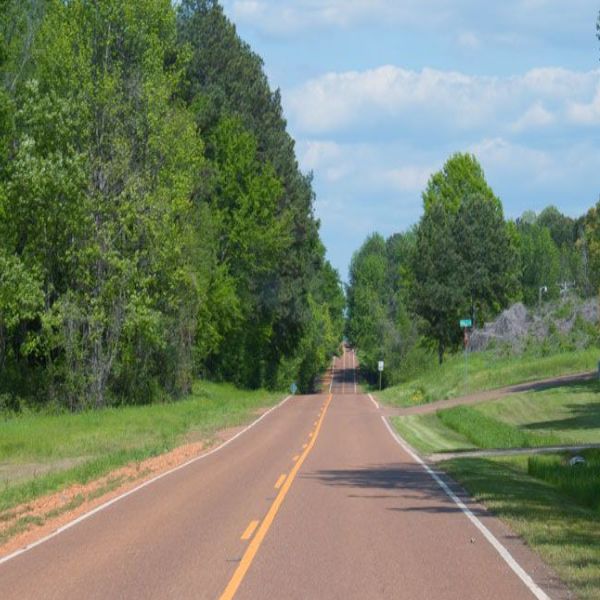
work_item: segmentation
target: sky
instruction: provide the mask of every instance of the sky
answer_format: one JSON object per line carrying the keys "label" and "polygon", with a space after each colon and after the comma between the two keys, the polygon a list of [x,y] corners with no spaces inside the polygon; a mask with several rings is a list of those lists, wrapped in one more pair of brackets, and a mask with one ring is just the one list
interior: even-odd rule
{"label": "sky", "polygon": [[600,5],[599,0],[507,0],[488,2],[477,0],[223,0],[226,13],[236,25],[240,36],[262,57],[271,86],[281,89],[284,111],[302,170],[314,172],[315,208],[329,259],[346,281],[351,257],[368,235],[376,231],[386,236],[409,229],[422,215],[422,193],[429,178],[455,152],[471,152],[482,164],[489,184],[502,201],[506,216],[513,219],[526,210],[540,211],[551,203],[570,216],[580,216],[600,199],[600,45],[595,32]]}

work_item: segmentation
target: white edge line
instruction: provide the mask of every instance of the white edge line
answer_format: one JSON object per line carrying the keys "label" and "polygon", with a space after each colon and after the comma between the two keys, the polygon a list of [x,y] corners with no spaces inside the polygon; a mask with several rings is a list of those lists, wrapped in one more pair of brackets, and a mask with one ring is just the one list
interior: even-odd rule
{"label": "white edge line", "polygon": [[382,419],[387,429],[398,444],[418,463],[422,466],[427,473],[431,476],[447,495],[461,510],[483,535],[508,565],[538,600],[550,600],[550,598],[534,581],[531,577],[517,562],[510,553],[491,532],[472,512],[452,491],[439,475],[413,451],[397,432],[393,430],[385,416],[381,416]]}
{"label": "white edge line", "polygon": [[369,393],[368,396],[371,401],[375,406],[378,410],[380,408],[379,404],[377,402],[372,395],[372,394]]}
{"label": "white edge line", "polygon": [[116,503],[163,478],[188,466],[194,463],[202,460],[223,449],[255,426],[272,412],[279,408],[289,400],[292,396],[286,396],[281,402],[264,413],[253,422],[235,435],[217,447],[205,453],[191,459],[186,462],[160,474],[142,483],[136,487],[110,500],[57,529],[48,535],[0,559],[0,565],[1,565],[21,555],[46,542],[94,515]]}

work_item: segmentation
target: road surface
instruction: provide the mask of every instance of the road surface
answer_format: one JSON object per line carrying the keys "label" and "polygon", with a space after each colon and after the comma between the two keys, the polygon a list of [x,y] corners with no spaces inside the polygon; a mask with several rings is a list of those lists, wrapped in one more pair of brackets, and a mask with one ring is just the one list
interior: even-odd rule
{"label": "road surface", "polygon": [[375,401],[357,390],[354,353],[349,349],[335,361],[334,377],[326,394],[290,398],[227,446],[132,493],[33,548],[0,563],[0,599],[48,599],[181,598],[208,599],[410,599],[513,600],[564,596],[564,591],[541,562],[500,523],[474,505],[470,510],[456,503],[416,458],[392,435]]}

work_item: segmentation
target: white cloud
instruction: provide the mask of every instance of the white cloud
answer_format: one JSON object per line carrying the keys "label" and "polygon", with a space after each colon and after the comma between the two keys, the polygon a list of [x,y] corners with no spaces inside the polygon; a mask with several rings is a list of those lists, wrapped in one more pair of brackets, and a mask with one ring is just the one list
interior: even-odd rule
{"label": "white cloud", "polygon": [[303,143],[299,149],[300,157],[300,164],[302,169],[306,171],[314,170],[329,165],[340,157],[342,151],[340,145],[331,141],[308,141]]}
{"label": "white cloud", "polygon": [[544,30],[554,35],[566,36],[579,34],[587,21],[593,24],[597,11],[597,2],[593,0],[508,0],[502,2],[486,4],[485,14],[482,19],[481,0],[457,0],[453,2],[444,0],[223,0],[224,5],[235,21],[272,35],[287,35],[317,28],[347,28],[373,25],[381,27],[407,28],[445,33],[460,30],[480,29],[487,43],[500,40],[499,35],[521,43],[530,43],[534,37]]}
{"label": "white cloud", "polygon": [[474,33],[470,31],[466,31],[459,34],[457,38],[458,43],[460,46],[471,50],[479,48],[481,42],[478,36]]}
{"label": "white cloud", "polygon": [[483,165],[489,168],[528,173],[532,176],[543,177],[552,171],[554,164],[550,156],[545,152],[522,145],[513,143],[501,137],[497,137],[483,140],[473,145],[469,149]]}
{"label": "white cloud", "polygon": [[512,128],[514,132],[521,132],[529,129],[546,127],[555,123],[556,119],[555,115],[544,107],[542,103],[536,102],[520,117],[513,123]]}
{"label": "white cloud", "polygon": [[382,174],[385,181],[394,189],[403,192],[413,192],[420,193],[425,187],[430,177],[437,169],[434,167],[426,167],[414,165],[404,165],[404,166],[386,171]]}
{"label": "white cloud", "polygon": [[233,3],[233,10],[235,15],[242,20],[255,19],[263,16],[268,9],[268,5],[264,2],[256,0],[238,0]]}
{"label": "white cloud", "polygon": [[406,25],[425,24],[428,20],[430,25],[448,17],[447,12],[443,7],[444,0],[429,0],[436,8],[431,12],[423,10],[423,3],[418,0],[404,0],[400,2],[389,0],[232,0],[224,2],[226,8],[230,8],[232,16],[236,22],[242,22],[270,34],[284,35],[318,27],[347,28],[358,24],[373,23],[402,24]]}
{"label": "white cloud", "polygon": [[389,128],[391,120],[409,126],[440,126],[454,130],[495,129],[500,124],[513,123],[512,127],[548,126],[555,121],[554,114],[564,114],[571,105],[574,119],[595,118],[596,100],[589,104],[595,93],[600,74],[600,70],[578,72],[557,68],[533,69],[521,76],[507,77],[474,76],[454,71],[443,71],[427,68],[415,71],[391,65],[387,65],[370,70],[329,73],[309,81],[285,95],[286,107],[295,125],[304,131],[315,133],[339,130],[347,127],[368,126],[378,122]]}
{"label": "white cloud", "polygon": [[586,125],[600,125],[600,83],[597,88],[595,96],[590,103],[571,103],[568,109],[568,113],[569,117],[574,123]]}

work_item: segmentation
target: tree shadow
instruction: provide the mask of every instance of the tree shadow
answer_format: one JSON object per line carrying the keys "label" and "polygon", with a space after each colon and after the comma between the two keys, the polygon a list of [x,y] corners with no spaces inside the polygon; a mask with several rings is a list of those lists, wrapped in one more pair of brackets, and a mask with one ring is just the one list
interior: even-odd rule
{"label": "tree shadow", "polygon": [[[561,419],[534,422],[523,425],[523,429],[536,430],[546,429],[559,430],[571,430],[600,429],[600,401],[588,404],[570,404],[566,406],[574,416]],[[600,434],[598,440],[600,443]]]}
{"label": "tree shadow", "polygon": [[600,382],[595,375],[587,375],[582,378],[578,376],[552,383],[553,382],[527,384],[523,384],[523,387],[529,387],[526,391],[539,392],[564,389],[573,394],[588,394],[600,392]]}
{"label": "tree shadow", "polygon": [[[451,472],[468,489],[468,493],[450,477],[441,474],[442,479],[476,516],[485,517],[491,514],[506,520],[544,557],[564,553],[560,566],[561,572],[568,574],[573,568],[571,582],[576,581],[585,586],[598,584],[600,565],[600,524],[597,512],[579,506],[552,486],[505,464],[485,458],[456,458],[444,464],[449,466]],[[462,511],[418,464],[398,463],[390,465],[371,465],[356,469],[322,470],[306,474],[302,477],[318,481],[324,485],[345,488],[349,491],[348,499],[381,502],[381,509],[395,513],[453,514]],[[520,538],[520,534],[507,537]]]}
{"label": "tree shadow", "polygon": [[[359,469],[325,470],[304,474],[302,478],[316,480],[326,485],[347,488],[354,491],[346,496],[351,499],[397,501],[406,505],[409,500],[410,506],[386,506],[386,510],[402,512],[459,513],[463,511],[446,494],[432,477],[418,465],[407,463],[392,465],[373,465]],[[464,491],[448,478],[441,474],[453,491],[467,503],[471,502]],[[472,506],[473,513],[481,515],[488,513],[479,506]]]}

